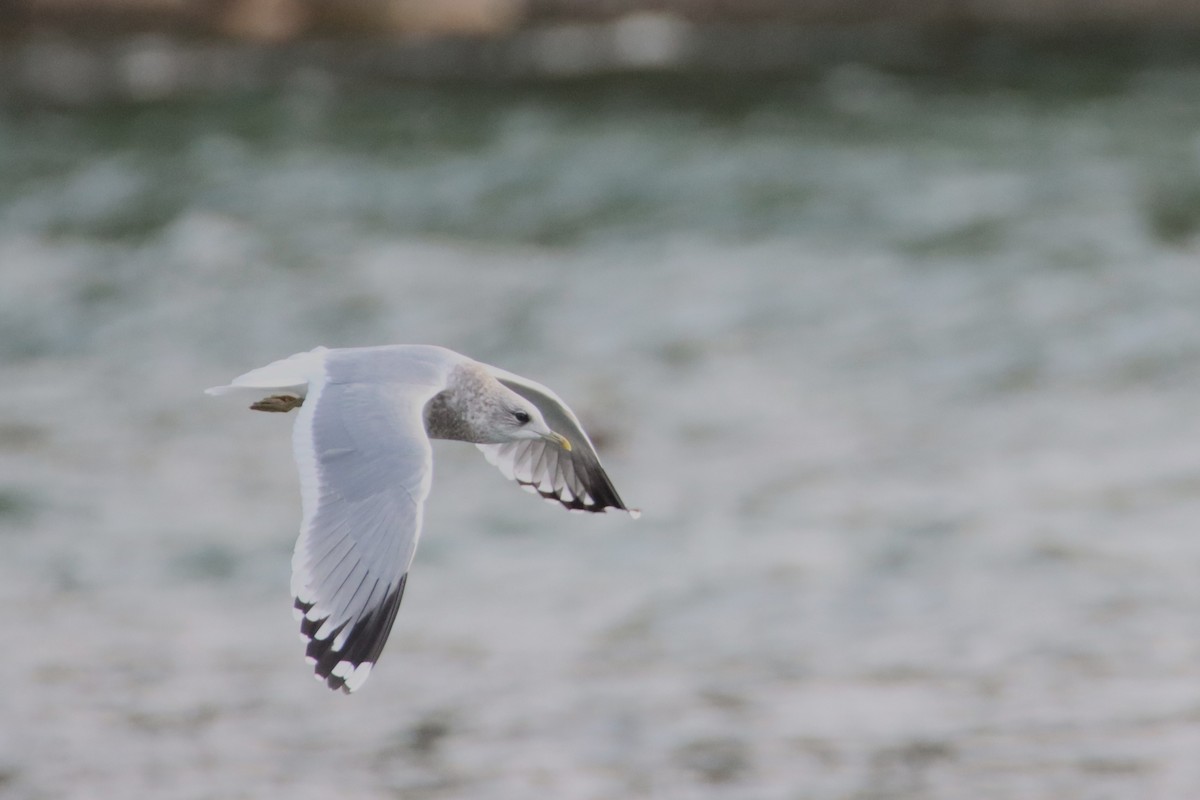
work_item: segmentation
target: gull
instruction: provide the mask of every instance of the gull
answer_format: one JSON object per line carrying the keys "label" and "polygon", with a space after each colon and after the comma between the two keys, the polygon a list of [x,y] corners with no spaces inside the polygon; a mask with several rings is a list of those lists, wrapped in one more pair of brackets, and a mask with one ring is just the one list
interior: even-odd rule
{"label": "gull", "polygon": [[422,527],[423,507],[433,479],[431,438],[473,442],[506,477],[547,500],[575,511],[604,512],[608,507],[639,515],[624,504],[599,461],[595,448],[574,413],[548,387],[442,347],[427,345],[392,346],[330,349],[322,347],[282,359],[239,376],[228,385],[205,390],[210,396],[249,391],[268,395],[249,407],[254,410],[285,413],[299,407],[293,430],[293,449],[300,479],[302,524],[293,555],[291,589],[309,664],[330,689],[353,693],[365,683],[385,644],[399,608]]}

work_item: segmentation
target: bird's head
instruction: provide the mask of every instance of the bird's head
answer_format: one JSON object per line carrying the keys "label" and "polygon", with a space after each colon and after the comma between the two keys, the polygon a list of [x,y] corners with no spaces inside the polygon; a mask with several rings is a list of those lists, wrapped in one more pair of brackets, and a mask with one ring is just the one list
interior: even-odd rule
{"label": "bird's head", "polygon": [[554,444],[568,451],[572,449],[570,441],[565,437],[549,428],[538,408],[526,399],[506,388],[502,387],[503,391],[499,402],[495,404],[491,410],[492,429],[506,441],[516,441],[541,439]]}

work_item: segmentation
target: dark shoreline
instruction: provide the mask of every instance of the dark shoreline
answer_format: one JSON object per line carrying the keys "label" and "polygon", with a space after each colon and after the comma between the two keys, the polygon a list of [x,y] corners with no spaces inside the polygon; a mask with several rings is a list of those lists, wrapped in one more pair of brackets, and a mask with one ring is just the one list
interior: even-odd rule
{"label": "dark shoreline", "polygon": [[544,26],[492,37],[337,37],[268,43],[165,33],[87,35],[50,29],[7,40],[0,48],[0,98],[75,105],[111,101],[149,101],[199,93],[260,90],[307,81],[334,83],[470,82],[486,85],[569,81],[624,76],[688,80],[816,75],[848,63],[897,74],[950,75],[964,81],[1007,86],[1055,76],[1084,88],[1101,87],[1110,76],[1144,67],[1177,67],[1200,65],[1200,37],[1187,32],[1139,31],[1039,35],[999,31],[954,31],[933,27],[733,25],[695,26],[650,20]]}

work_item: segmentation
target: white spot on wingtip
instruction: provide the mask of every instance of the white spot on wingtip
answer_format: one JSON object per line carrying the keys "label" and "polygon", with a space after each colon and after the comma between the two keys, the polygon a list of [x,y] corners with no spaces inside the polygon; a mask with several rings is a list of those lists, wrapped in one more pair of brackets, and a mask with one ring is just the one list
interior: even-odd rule
{"label": "white spot on wingtip", "polygon": [[353,692],[362,686],[369,676],[373,662],[364,662],[355,667],[348,661],[339,661],[331,671],[331,675],[342,679],[345,683],[345,687],[349,692]]}
{"label": "white spot on wingtip", "polygon": [[293,574],[290,583],[290,589],[293,596],[303,602],[308,603],[312,603],[312,594],[308,591],[307,580],[308,570],[304,562],[306,561],[306,554],[298,552],[293,557]]}
{"label": "white spot on wingtip", "polygon": [[317,659],[314,657],[305,655],[304,659],[307,665],[314,666],[317,664]]}
{"label": "white spot on wingtip", "polygon": [[334,634],[335,627],[331,618],[327,618],[322,624],[313,637],[315,640],[324,641]]}
{"label": "white spot on wingtip", "polygon": [[643,512],[639,509],[628,509],[629,516],[633,519],[636,520],[640,518]]}
{"label": "white spot on wingtip", "polygon": [[361,687],[367,679],[373,666],[373,662],[365,662],[360,664],[346,680],[346,686],[349,692],[355,691]]}

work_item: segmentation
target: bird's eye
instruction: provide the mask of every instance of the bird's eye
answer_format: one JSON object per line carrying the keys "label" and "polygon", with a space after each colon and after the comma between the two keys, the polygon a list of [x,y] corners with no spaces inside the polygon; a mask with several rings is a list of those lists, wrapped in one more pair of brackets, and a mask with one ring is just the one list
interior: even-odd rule
{"label": "bird's eye", "polygon": [[525,425],[531,421],[531,417],[526,411],[515,411],[513,415],[519,425]]}

